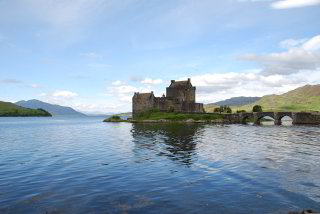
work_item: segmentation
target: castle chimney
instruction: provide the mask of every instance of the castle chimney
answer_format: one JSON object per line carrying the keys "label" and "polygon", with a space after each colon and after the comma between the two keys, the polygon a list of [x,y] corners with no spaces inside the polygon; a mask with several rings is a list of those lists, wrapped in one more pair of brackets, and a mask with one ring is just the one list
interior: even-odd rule
{"label": "castle chimney", "polygon": [[190,79],[189,77],[188,80],[189,84],[191,80]]}
{"label": "castle chimney", "polygon": [[175,83],[175,80],[171,80],[171,83]]}

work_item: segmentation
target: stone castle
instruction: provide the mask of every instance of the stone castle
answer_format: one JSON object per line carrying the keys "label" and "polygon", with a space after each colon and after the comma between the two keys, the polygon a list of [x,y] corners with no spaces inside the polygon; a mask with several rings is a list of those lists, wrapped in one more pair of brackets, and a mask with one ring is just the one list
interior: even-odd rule
{"label": "stone castle", "polygon": [[167,112],[204,112],[203,103],[195,103],[196,97],[196,87],[193,87],[189,78],[187,81],[179,81],[171,80],[170,86],[166,88],[166,96],[164,95],[161,97],[155,97],[153,92],[147,93],[141,93],[135,92],[132,101],[132,112],[133,118],[146,111],[151,110],[157,110]]}

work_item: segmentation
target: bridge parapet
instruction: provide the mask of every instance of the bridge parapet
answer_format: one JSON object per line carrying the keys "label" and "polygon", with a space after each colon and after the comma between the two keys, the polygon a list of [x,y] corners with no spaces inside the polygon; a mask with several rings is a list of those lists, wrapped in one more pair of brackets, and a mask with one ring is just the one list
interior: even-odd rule
{"label": "bridge parapet", "polygon": [[252,120],[253,120],[256,125],[259,125],[262,118],[268,116],[274,119],[275,126],[276,125],[281,125],[281,119],[286,116],[292,118],[292,123],[295,124],[304,124],[309,125],[307,124],[314,125],[320,125],[320,113],[295,112],[260,112],[248,113],[244,112],[246,113],[233,114],[229,116],[228,117],[229,120],[238,123],[238,122],[243,123],[245,124],[247,119]]}
{"label": "bridge parapet", "polygon": [[315,113],[299,112],[293,112],[292,114],[293,124],[299,125],[303,124],[312,125],[319,125],[320,123],[320,115]]}

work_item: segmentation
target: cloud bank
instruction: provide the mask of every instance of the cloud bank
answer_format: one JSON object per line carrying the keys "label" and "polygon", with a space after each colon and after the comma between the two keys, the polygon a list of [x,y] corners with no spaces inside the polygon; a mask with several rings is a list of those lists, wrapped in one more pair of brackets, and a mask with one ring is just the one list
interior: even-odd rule
{"label": "cloud bank", "polygon": [[320,0],[281,0],[283,1],[278,1],[271,4],[271,7],[274,9],[284,9],[295,8],[311,6],[319,5],[320,4]]}
{"label": "cloud bank", "polygon": [[239,59],[244,60],[251,61],[255,62],[263,68],[263,73],[268,75],[277,74],[288,75],[293,73],[297,73],[306,70],[317,70],[320,66],[320,34],[312,38],[307,40],[303,42],[305,40],[297,40],[291,39],[280,42],[281,47],[287,46],[288,50],[284,52],[276,52],[268,54],[259,55],[253,53],[240,56]]}

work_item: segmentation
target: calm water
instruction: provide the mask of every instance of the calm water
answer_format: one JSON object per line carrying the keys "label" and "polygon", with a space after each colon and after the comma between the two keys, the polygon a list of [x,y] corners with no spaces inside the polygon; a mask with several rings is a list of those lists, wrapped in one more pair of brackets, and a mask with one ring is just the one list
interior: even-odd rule
{"label": "calm water", "polygon": [[55,118],[0,118],[0,213],[116,213],[281,213],[308,208],[320,210],[320,127],[304,126],[271,126],[229,125],[225,126],[205,125],[166,125],[152,124],[146,125],[106,123],[101,122],[102,118],[81,118],[77,119]]}

